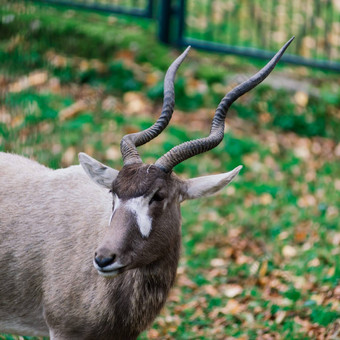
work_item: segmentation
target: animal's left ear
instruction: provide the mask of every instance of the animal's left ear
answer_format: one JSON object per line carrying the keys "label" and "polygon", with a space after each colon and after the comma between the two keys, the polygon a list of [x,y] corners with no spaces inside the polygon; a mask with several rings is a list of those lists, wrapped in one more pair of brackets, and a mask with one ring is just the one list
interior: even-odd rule
{"label": "animal's left ear", "polygon": [[79,156],[79,161],[84,170],[89,177],[96,183],[101,186],[105,188],[111,189],[112,183],[118,175],[119,171],[109,167],[103,164],[84,153],[79,153],[78,158]]}
{"label": "animal's left ear", "polygon": [[182,189],[182,194],[181,192],[182,197],[181,201],[188,199],[193,199],[213,195],[231,182],[238,174],[242,168],[242,166],[239,166],[229,172],[221,174],[199,177],[187,180],[183,182]]}

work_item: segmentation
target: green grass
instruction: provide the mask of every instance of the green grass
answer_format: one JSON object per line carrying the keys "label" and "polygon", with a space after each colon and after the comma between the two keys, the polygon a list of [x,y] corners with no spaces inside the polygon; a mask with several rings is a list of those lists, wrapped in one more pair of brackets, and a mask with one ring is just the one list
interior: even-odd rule
{"label": "green grass", "polygon": [[[237,181],[214,197],[184,203],[182,208],[183,222],[183,250],[177,281],[165,308],[150,329],[141,335],[141,339],[259,339],[267,337],[281,339],[312,339],[333,334],[340,317],[339,292],[340,266],[339,262],[340,232],[339,218],[340,194],[340,137],[340,83],[338,75],[280,65],[273,73],[281,79],[303,80],[312,86],[312,92],[282,86],[278,89],[268,81],[240,99],[232,106],[224,141],[214,150],[186,161],[175,168],[176,173],[185,178],[227,171],[240,164],[245,165]],[[179,52],[157,43],[153,22],[122,17],[115,18],[81,11],[77,12],[30,3],[2,1],[0,16],[15,15],[11,23],[0,22],[0,150],[23,154],[53,168],[77,163],[76,155],[80,151],[88,152],[99,160],[119,169],[122,165],[119,153],[119,142],[124,134],[146,128],[154,121],[160,111],[163,87],[162,80],[165,70]],[[176,82],[176,109],[172,125],[158,138],[140,149],[143,160],[152,162],[172,147],[188,139],[201,137],[208,134],[212,113],[225,92],[233,86],[240,75],[253,73],[264,64],[240,58],[214,55],[192,51],[179,72]],[[39,85],[25,86],[24,75],[32,81],[35,72],[43,73],[45,78]],[[67,119],[60,118],[66,108],[86,102]],[[19,339],[9,335],[1,335],[0,339]]]}

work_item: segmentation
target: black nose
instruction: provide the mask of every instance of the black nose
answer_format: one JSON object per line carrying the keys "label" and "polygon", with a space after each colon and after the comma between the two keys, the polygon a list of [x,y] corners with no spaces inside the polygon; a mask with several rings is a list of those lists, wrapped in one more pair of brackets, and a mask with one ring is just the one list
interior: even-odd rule
{"label": "black nose", "polygon": [[95,259],[94,259],[96,264],[101,268],[103,268],[109,265],[114,263],[116,256],[117,255],[113,254],[107,257],[103,257],[105,256],[95,254]]}

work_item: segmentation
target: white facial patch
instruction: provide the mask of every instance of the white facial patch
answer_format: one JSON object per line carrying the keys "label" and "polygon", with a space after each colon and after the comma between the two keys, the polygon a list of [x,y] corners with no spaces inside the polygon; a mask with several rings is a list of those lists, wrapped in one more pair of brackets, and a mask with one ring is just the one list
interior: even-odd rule
{"label": "white facial patch", "polygon": [[113,197],[114,203],[114,207],[111,215],[109,221],[109,226],[110,226],[115,212],[119,206],[120,205],[120,201],[117,195],[115,193]]}
{"label": "white facial patch", "polygon": [[144,197],[142,196],[134,198],[128,200],[124,203],[119,199],[117,195],[114,195],[114,208],[109,221],[109,226],[110,226],[114,215],[118,207],[122,206],[127,209],[136,216],[137,223],[140,231],[143,237],[148,237],[151,231],[152,225],[152,218],[148,214],[150,197]]}
{"label": "white facial patch", "polygon": [[124,205],[125,207],[135,214],[140,231],[143,237],[148,237],[151,231],[152,225],[152,218],[148,215],[149,207],[149,198],[141,196],[139,197],[133,198],[127,201]]}

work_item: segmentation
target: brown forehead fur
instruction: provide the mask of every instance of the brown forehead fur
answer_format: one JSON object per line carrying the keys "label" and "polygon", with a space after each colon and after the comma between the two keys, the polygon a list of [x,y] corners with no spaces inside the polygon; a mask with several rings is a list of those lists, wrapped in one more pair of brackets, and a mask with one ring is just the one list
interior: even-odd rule
{"label": "brown forehead fur", "polygon": [[112,185],[112,192],[116,194],[121,199],[128,199],[133,197],[146,196],[152,192],[158,186],[160,187],[170,183],[172,179],[172,175],[163,171],[156,166],[152,165],[142,164],[137,163],[124,166],[119,173],[116,179]]}

